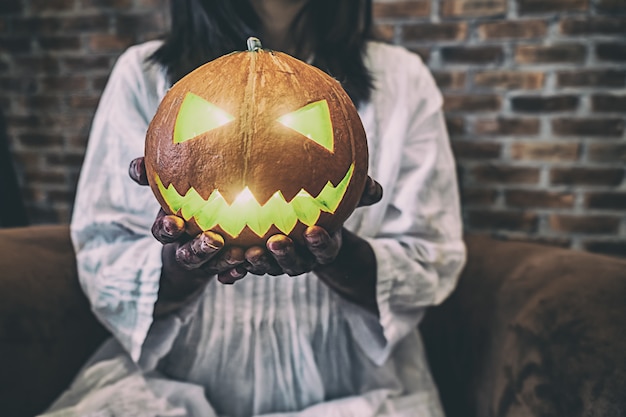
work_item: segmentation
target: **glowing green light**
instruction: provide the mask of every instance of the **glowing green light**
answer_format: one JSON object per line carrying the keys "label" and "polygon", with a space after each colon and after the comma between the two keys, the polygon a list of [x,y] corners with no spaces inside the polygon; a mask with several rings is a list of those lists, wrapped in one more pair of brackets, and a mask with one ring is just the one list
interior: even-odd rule
{"label": "glowing green light", "polygon": [[280,117],[278,121],[282,124],[296,131],[332,152],[334,151],[334,136],[329,107],[325,99],[309,104],[293,112]]}
{"label": "glowing green light", "polygon": [[215,105],[192,93],[187,93],[182,103],[176,120],[173,139],[175,143],[182,143],[192,139],[199,135],[222,126],[234,120],[234,117],[229,114]]}
{"label": "glowing green light", "polygon": [[288,235],[295,227],[298,221],[308,226],[314,225],[322,212],[334,213],[344,197],[354,171],[353,163],[341,182],[335,187],[329,180],[318,196],[314,197],[303,189],[288,203],[281,192],[277,191],[264,205],[259,204],[249,188],[245,187],[230,205],[228,204],[218,190],[214,190],[206,201],[191,187],[182,197],[171,183],[167,188],[157,175],[155,179],[160,192],[173,214],[180,212],[183,218],[187,221],[194,218],[199,227],[205,231],[218,226],[232,237],[237,237],[246,225],[258,236],[264,236],[273,224],[283,233]]}

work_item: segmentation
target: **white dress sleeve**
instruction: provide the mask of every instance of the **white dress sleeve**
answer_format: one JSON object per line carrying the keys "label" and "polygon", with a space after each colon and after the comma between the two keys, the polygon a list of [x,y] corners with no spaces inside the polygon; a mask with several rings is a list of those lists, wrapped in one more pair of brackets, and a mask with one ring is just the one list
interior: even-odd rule
{"label": "white dress sleeve", "polygon": [[382,202],[366,209],[361,232],[374,250],[377,266],[377,284],[376,295],[380,316],[376,317],[353,305],[346,305],[346,313],[353,335],[367,355],[376,363],[383,364],[397,343],[416,328],[423,315],[425,307],[441,303],[455,287],[459,273],[465,261],[465,248],[462,238],[462,226],[455,165],[442,112],[442,98],[429,71],[417,56],[403,51],[403,61],[391,60],[394,65],[409,69],[400,72],[380,73],[379,85],[388,90],[384,109],[375,109],[380,136],[373,146],[375,154],[371,164],[373,177],[383,184],[384,194]]}
{"label": "white dress sleeve", "polygon": [[135,46],[121,56],[115,66],[101,98],[92,126],[86,155],[81,172],[71,224],[71,235],[76,253],[79,279],[97,317],[136,361],[140,355],[142,345],[151,325],[154,305],[157,297],[161,267],[161,244],[151,236],[150,231],[159,207],[149,188],[136,185],[129,176],[128,169],[131,160],[144,154],[144,144],[147,127],[159,101],[154,88],[149,88],[147,73],[157,71],[156,67],[146,63]]}

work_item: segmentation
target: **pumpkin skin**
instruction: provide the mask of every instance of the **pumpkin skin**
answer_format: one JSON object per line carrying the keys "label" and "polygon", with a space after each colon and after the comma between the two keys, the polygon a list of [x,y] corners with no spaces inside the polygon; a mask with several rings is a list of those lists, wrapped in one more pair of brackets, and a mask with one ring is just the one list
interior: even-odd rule
{"label": "pumpkin skin", "polygon": [[[226,245],[263,246],[271,235],[282,233],[301,243],[306,226],[316,224],[331,232],[338,230],[357,206],[365,186],[368,160],[367,140],[359,115],[351,100],[336,80],[314,67],[283,53],[256,48],[248,51],[231,53],[201,66],[180,80],[168,91],[151,122],[146,136],[145,163],[149,184],[159,203],[167,213],[184,217],[190,236],[209,229],[224,236]],[[255,206],[252,215],[246,204]]]}

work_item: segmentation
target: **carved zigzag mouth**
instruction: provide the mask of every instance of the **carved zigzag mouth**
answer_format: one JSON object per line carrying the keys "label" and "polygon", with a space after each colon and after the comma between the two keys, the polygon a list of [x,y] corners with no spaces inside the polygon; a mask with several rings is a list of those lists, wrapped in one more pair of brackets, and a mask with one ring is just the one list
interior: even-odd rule
{"label": "carved zigzag mouth", "polygon": [[207,200],[203,199],[192,186],[183,197],[171,184],[165,188],[159,176],[155,175],[156,183],[161,194],[168,205],[172,213],[178,213],[187,221],[193,218],[198,226],[204,231],[212,229],[217,226],[234,238],[238,236],[246,226],[260,237],[264,236],[273,225],[283,233],[288,234],[294,229],[298,221],[308,226],[314,225],[320,217],[321,212],[334,213],[343,199],[354,172],[354,164],[352,164],[340,183],[336,187],[329,181],[315,198],[302,188],[291,201],[287,201],[279,190],[270,197],[268,201],[262,205],[257,201],[248,187],[244,188],[231,204],[227,202],[218,190],[214,190]]}

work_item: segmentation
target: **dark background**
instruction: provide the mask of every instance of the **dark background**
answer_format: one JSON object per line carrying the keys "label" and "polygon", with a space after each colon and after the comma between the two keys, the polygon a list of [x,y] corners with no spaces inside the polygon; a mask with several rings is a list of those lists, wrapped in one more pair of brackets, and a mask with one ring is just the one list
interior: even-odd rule
{"label": "dark background", "polygon": [[[458,161],[466,230],[598,252],[626,256],[626,0],[443,0],[379,1],[375,3],[376,26],[388,41],[401,44],[419,53],[430,67],[445,96],[445,108],[454,151]],[[28,217],[32,223],[67,223],[70,219],[73,198],[93,113],[109,72],[119,54],[129,45],[157,37],[167,25],[167,8],[164,0],[1,0],[0,5],[0,107],[6,118],[8,144]],[[6,205],[8,197],[4,195],[0,204]]]}

